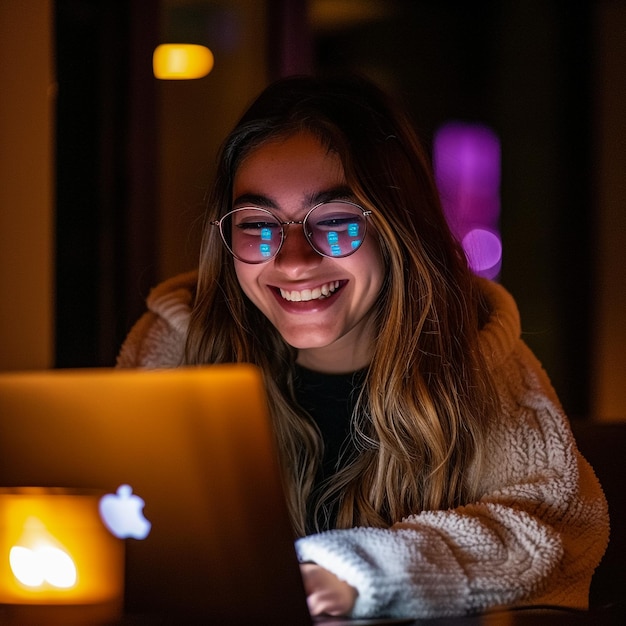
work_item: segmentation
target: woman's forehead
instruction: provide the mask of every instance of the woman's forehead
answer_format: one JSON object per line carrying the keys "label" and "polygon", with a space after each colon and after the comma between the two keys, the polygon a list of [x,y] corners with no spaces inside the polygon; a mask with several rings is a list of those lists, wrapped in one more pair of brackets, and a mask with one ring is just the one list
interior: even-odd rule
{"label": "woman's forehead", "polygon": [[254,148],[244,157],[235,173],[233,184],[233,202],[242,196],[259,196],[278,201],[280,197],[299,196],[311,199],[329,191],[341,189],[342,197],[348,195],[343,165],[337,153],[328,150],[313,133],[301,132],[290,136],[272,139]]}

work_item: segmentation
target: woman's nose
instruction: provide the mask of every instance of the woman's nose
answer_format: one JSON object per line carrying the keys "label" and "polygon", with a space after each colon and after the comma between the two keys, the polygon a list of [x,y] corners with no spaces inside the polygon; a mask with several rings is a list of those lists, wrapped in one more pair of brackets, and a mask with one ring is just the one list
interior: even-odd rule
{"label": "woman's nose", "polygon": [[291,224],[285,227],[285,238],[281,248],[274,260],[275,267],[288,275],[296,276],[315,267],[323,260],[323,256],[316,252],[309,243],[304,234],[303,226],[300,224]]}

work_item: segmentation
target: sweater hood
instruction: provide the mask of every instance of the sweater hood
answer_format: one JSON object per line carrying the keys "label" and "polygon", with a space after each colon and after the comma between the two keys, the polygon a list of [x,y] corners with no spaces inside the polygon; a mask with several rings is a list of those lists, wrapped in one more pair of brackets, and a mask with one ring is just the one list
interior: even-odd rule
{"label": "sweater hood", "polygon": [[480,288],[487,300],[490,310],[490,316],[488,321],[479,333],[482,352],[489,365],[494,368],[498,366],[510,355],[521,336],[521,325],[520,318],[516,303],[510,293],[502,286],[489,280],[480,278],[479,283]]}
{"label": "sweater hood", "polygon": [[186,335],[188,329],[191,313],[191,309],[195,295],[197,280],[197,269],[189,272],[175,276],[161,283],[152,289],[146,301],[148,309],[164,320],[180,334]]}

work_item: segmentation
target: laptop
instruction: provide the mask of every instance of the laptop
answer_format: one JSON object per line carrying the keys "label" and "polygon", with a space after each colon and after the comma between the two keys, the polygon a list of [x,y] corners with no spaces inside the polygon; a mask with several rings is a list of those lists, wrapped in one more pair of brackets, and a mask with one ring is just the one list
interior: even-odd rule
{"label": "laptop", "polygon": [[[0,374],[0,488],[43,487],[101,494],[97,497],[140,496],[148,532],[142,539],[136,535],[123,539],[125,550],[124,623],[202,623],[224,626],[264,624],[296,626],[311,624],[294,548],[294,536],[288,518],[260,371],[250,365],[218,365],[168,370],[56,370]],[[329,620],[330,625],[404,623],[411,620]]]}

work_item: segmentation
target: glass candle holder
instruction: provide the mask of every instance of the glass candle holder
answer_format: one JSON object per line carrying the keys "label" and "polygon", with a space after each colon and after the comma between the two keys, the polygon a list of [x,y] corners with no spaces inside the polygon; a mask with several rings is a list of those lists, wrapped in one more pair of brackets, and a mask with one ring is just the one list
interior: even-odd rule
{"label": "glass candle holder", "polygon": [[107,530],[100,518],[98,510],[99,495],[73,492],[67,490],[35,488],[0,489],[0,624],[36,624],[91,625],[109,623],[121,617],[123,609],[124,569],[124,544]]}

